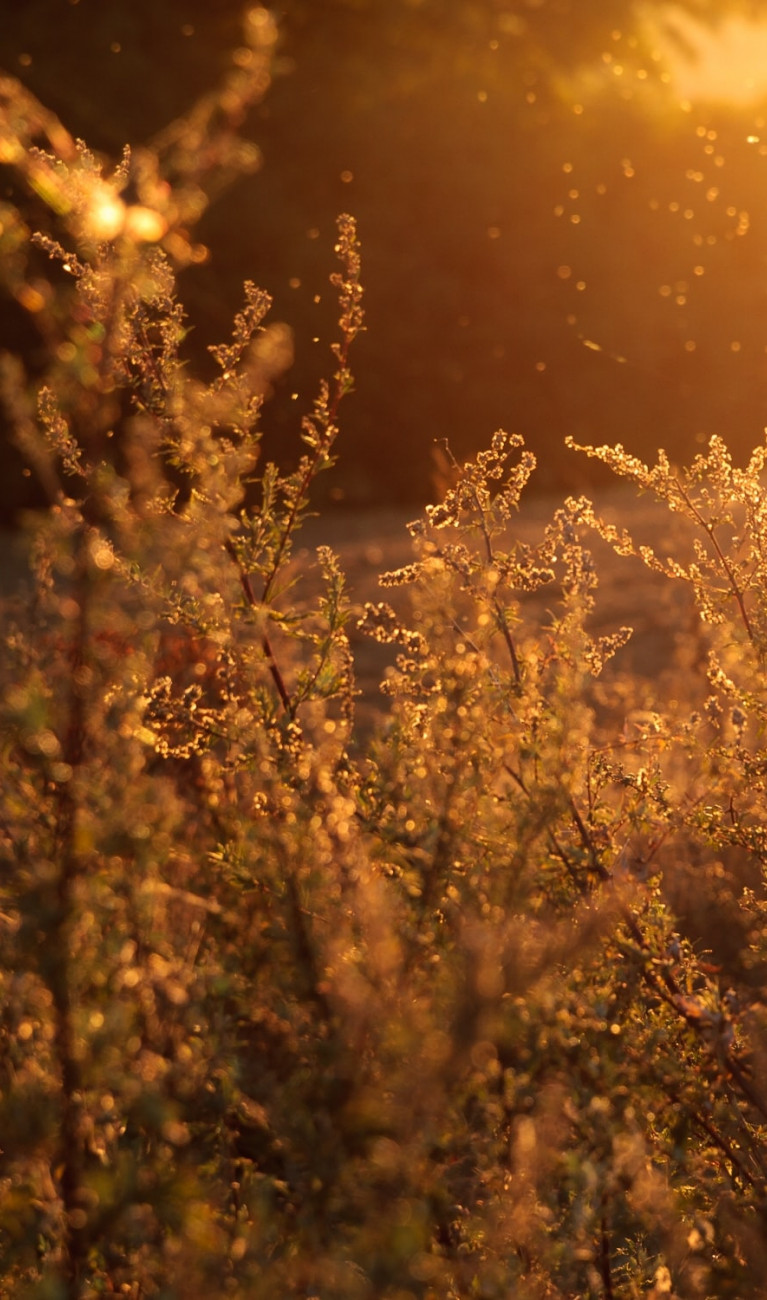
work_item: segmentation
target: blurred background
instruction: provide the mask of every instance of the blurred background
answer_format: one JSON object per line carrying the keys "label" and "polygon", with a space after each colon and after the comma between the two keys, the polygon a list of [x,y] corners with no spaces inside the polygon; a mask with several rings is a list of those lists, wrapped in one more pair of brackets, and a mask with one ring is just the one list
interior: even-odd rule
{"label": "blurred background", "polygon": [[[272,319],[291,327],[295,359],[265,410],[266,454],[288,465],[298,453],[300,414],[310,407],[319,375],[328,374],[336,305],[327,278],[334,269],[335,216],[345,210],[356,216],[362,245],[367,330],[353,350],[356,391],[346,404],[330,500],[354,506],[433,499],[445,439],[458,459],[486,445],[498,426],[521,433],[540,461],[533,487],[576,489],[591,481],[595,465],[562,445],[566,434],[587,443],[618,442],[647,459],[662,445],[674,458],[688,459],[716,432],[741,456],[763,440],[767,411],[767,4],[689,0],[674,7],[621,0],[287,0],[271,7],[281,32],[270,90],[241,128],[262,152],[260,169],[237,180],[207,211],[193,236],[208,248],[207,260],[180,273],[179,288],[193,327],[187,346],[194,365],[209,367],[208,344],[228,339],[246,277],[273,295]],[[242,0],[4,0],[0,36],[0,68],[18,78],[90,146],[116,161],[124,144],[148,142],[230,67],[242,40]],[[39,340],[33,311],[8,294],[0,303],[0,346],[22,354],[33,379]],[[32,498],[4,434],[0,508],[4,520]]]}

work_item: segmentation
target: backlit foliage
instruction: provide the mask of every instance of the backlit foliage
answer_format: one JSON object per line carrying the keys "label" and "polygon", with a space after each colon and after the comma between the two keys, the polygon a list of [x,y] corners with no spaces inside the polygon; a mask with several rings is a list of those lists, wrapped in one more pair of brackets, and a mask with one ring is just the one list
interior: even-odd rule
{"label": "backlit foliage", "polygon": [[[327,380],[298,430],[304,448],[289,472],[258,459],[263,396],[289,353],[263,292],[248,282],[230,341],[212,347],[213,380],[192,374],[181,356],[186,323],[174,271],[190,260],[193,208],[204,204],[212,99],[169,135],[170,182],[150,157],[139,164],[139,203],[126,200],[130,156],[106,179],[96,158],[22,95],[5,99],[2,155],[43,202],[51,221],[35,238],[51,259],[47,277],[26,282],[29,243],[20,206],[3,229],[17,232],[6,273],[40,298],[49,344],[45,374],[32,384],[11,357],[3,359],[3,397],[20,442],[50,501],[29,524],[30,582],[7,610],[0,738],[0,985],[0,1294],[6,1297],[326,1297],[333,1300],[764,1295],[766,1194],[763,988],[766,954],[765,552],[761,449],[741,471],[719,438],[687,470],[643,465],[617,448],[585,449],[657,496],[691,526],[689,554],[661,555],[605,523],[588,499],[566,499],[533,545],[515,537],[515,521],[535,461],[519,436],[499,432],[471,463],[450,465],[452,487],[412,525],[413,562],[381,579],[413,595],[406,618],[384,601],[357,609],[333,550],[321,545],[312,569],[299,572],[292,555],[316,477],[332,467],[342,401],[351,388],[350,349],[363,324],[359,248],[353,219],[338,218],[340,328]],[[633,730],[603,706],[611,691],[631,693],[620,660],[631,630],[594,631],[599,575],[589,545],[593,532],[689,589],[701,623],[690,708],[656,705]],[[392,649],[379,725],[372,738],[356,727],[352,623]],[[226,86],[225,106],[263,86],[272,30],[264,11],[252,10],[249,31],[262,75]]]}

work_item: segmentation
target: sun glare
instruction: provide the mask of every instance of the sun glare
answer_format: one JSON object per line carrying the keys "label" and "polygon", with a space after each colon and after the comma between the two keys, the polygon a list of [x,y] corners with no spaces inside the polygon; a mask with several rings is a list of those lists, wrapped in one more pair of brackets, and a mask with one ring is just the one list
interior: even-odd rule
{"label": "sun glare", "polygon": [[679,9],[673,8],[668,12],[669,24],[675,29],[689,53],[667,35],[661,39],[675,91],[684,99],[694,102],[708,101],[747,106],[767,98],[767,24],[734,17],[726,19],[714,29],[700,25]]}

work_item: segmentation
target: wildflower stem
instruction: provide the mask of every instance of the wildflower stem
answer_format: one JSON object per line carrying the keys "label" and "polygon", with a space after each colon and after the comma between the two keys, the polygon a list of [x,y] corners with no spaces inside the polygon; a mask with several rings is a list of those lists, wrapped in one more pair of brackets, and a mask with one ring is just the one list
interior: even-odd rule
{"label": "wildflower stem", "polygon": [[610,1241],[606,1211],[603,1209],[600,1224],[600,1270],[605,1300],[613,1300],[614,1294],[612,1282],[612,1274],[610,1252]]}
{"label": "wildflower stem", "polygon": [[80,1280],[87,1258],[88,1244],[82,1200],[83,1148],[81,1116],[83,1077],[75,1042],[73,993],[73,925],[75,909],[75,883],[82,867],[77,842],[79,811],[77,783],[84,755],[87,722],[84,683],[86,670],[89,606],[85,526],[81,526],[77,544],[77,578],[78,608],[71,664],[71,679],[67,727],[62,746],[62,758],[72,772],[71,778],[59,784],[56,830],[58,869],[54,906],[44,963],[54,1011],[54,1048],[58,1064],[60,1084],[60,1108],[57,1163],[59,1169],[58,1182],[63,1212],[64,1234],[61,1261],[61,1278],[67,1300],[76,1300],[80,1293]]}
{"label": "wildflower stem", "polygon": [[338,432],[336,422],[341,400],[349,390],[348,358],[351,345],[362,326],[362,321],[359,248],[354,221],[349,217],[343,216],[338,219],[340,234],[339,253],[345,264],[346,280],[333,280],[341,285],[341,326],[342,341],[334,348],[339,365],[335,371],[333,394],[329,405],[321,417],[321,429],[311,456],[307,460],[302,478],[292,498],[290,507],[282,527],[272,566],[264,584],[261,600],[265,604],[270,596],[300,512],[306,502],[310,486],[318,471],[322,461],[331,449]]}
{"label": "wildflower stem", "polygon": [[755,640],[753,628],[749,618],[742,592],[736,578],[733,570],[720,544],[715,532],[713,524],[706,521],[684,487],[676,479],[676,484],[680,494],[695,520],[707,535],[715,552],[718,561],[726,576],[737,604],[745,630],[749,639],[753,644]]}
{"label": "wildflower stem", "polygon": [[[283,676],[276,659],[268,632],[263,632],[261,639],[261,644],[267,663],[268,668],[281,703],[287,715],[292,719],[295,715],[295,708],[292,701]],[[237,566],[239,572],[240,582],[248,605],[254,609],[265,602],[259,602],[255,594],[250,577],[241,565],[234,546],[230,540],[226,541],[225,548]]]}

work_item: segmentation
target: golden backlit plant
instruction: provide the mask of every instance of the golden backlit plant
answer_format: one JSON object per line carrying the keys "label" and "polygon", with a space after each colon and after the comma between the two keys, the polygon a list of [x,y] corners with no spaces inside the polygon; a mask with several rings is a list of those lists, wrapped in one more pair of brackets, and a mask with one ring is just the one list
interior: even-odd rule
{"label": "golden backlit plant", "polygon": [[[189,231],[207,183],[194,159],[240,166],[240,153],[200,149],[216,122],[208,100],[138,164],[139,203],[126,201],[130,156],[110,175],[35,102],[4,87],[2,156],[51,214],[47,228],[29,235],[21,196],[2,224],[14,255],[3,265],[13,292],[43,319],[47,367],[33,380],[10,355],[2,360],[4,409],[49,503],[28,521],[29,578],[7,608],[0,737],[0,1296],[326,1297],[330,1300],[763,1295],[765,1268],[765,933],[764,452],[738,471],[720,439],[686,471],[641,465],[619,449],[588,449],[685,517],[697,532],[689,556],[638,548],[585,498],[567,498],[533,544],[519,541],[514,526],[535,461],[519,436],[499,432],[472,462],[450,465],[452,487],[411,526],[413,561],[380,581],[411,593],[407,616],[384,601],[357,608],[335,553],[323,544],[309,568],[293,558],[316,476],[332,468],[341,402],[352,387],[350,348],[363,325],[360,253],[353,219],[338,218],[339,331],[330,375],[298,431],[304,447],[291,470],[261,460],[260,415],[268,384],[287,357],[284,334],[268,323],[269,297],[247,282],[230,342],[210,348],[218,371],[208,383],[186,365],[176,270],[195,257]],[[689,588],[702,620],[700,699],[694,711],[656,709],[633,734],[601,704],[600,683],[620,684],[629,628],[597,635],[598,570],[588,544],[591,531]],[[392,647],[375,734],[357,726],[352,630]],[[263,9],[250,13],[254,78],[227,83],[225,105],[264,89],[273,30]]]}

